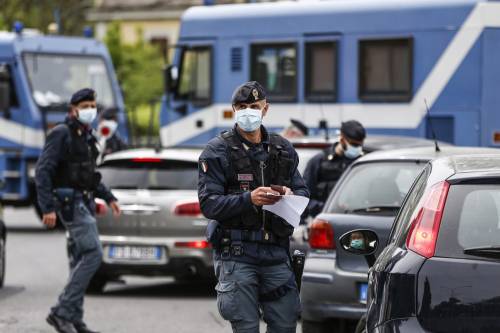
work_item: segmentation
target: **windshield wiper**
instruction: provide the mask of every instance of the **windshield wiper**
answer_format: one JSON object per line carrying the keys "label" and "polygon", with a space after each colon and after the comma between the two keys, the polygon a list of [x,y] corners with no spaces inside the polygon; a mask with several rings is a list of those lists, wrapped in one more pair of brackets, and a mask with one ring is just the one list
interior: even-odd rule
{"label": "windshield wiper", "polygon": [[165,186],[158,185],[156,186],[148,186],[147,189],[158,190],[172,190],[176,188]]}
{"label": "windshield wiper", "polygon": [[495,246],[474,247],[470,248],[464,249],[464,254],[468,254],[470,255],[486,257],[493,258],[500,258],[500,244]]}
{"label": "windshield wiper", "polygon": [[132,189],[130,190],[138,189],[138,187],[137,186],[127,185],[120,185],[116,186],[112,186],[109,188],[114,189],[125,189],[123,190]]}
{"label": "windshield wiper", "polygon": [[362,212],[367,213],[374,213],[384,211],[390,211],[399,210],[400,206],[386,206],[380,205],[382,206],[374,206],[359,208],[344,211],[348,214],[353,213],[358,213]]}

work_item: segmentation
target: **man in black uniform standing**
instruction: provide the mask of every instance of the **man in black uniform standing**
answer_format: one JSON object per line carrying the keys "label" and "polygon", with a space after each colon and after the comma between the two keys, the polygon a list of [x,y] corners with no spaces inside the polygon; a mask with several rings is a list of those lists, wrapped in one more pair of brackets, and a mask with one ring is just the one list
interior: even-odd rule
{"label": "man in black uniform standing", "polygon": [[45,145],[36,167],[36,183],[39,204],[43,214],[43,223],[50,228],[55,226],[57,214],[70,235],[68,242],[70,258],[70,278],[59,298],[57,305],[52,308],[47,320],[58,332],[71,333],[93,333],[83,321],[83,306],[84,294],[90,280],[100,265],[102,258],[102,250],[94,217],[95,209],[94,197],[103,198],[110,206],[117,217],[121,212],[115,198],[101,182],[101,176],[96,170],[96,160],[98,152],[91,125],[96,116],[96,95],[92,89],[87,88],[78,91],[71,97],[71,106],[65,121],[52,129],[47,137]]}
{"label": "man in black uniform standing", "polygon": [[304,178],[311,193],[310,201],[307,210],[308,214],[314,217],[321,212],[326,201],[330,193],[346,168],[355,160],[363,154],[362,147],[366,136],[366,132],[363,126],[357,120],[350,120],[341,124],[339,141],[334,143],[333,145],[315,156],[309,161],[304,172]]}
{"label": "man in black uniform standing", "polygon": [[268,133],[261,123],[269,108],[264,90],[258,82],[252,81],[239,86],[233,94],[232,102],[236,123],[232,130],[224,132],[209,142],[200,157],[198,194],[202,211],[206,217],[213,220],[208,227],[207,235],[214,248],[214,264],[218,283],[216,287],[219,312],[224,319],[230,321],[234,332],[254,333],[259,331],[260,310],[270,333],[294,333],[300,310],[300,302],[297,287],[289,258],[289,238],[294,228],[278,216],[262,209],[262,205],[272,205],[281,199],[280,194],[293,194],[308,197],[309,193],[297,168],[299,157],[289,142],[277,134]]}

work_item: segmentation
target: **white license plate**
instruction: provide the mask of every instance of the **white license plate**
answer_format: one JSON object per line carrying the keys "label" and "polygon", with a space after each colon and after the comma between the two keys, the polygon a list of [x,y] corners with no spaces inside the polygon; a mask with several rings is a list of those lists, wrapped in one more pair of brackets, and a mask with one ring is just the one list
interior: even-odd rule
{"label": "white license plate", "polygon": [[159,246],[130,246],[114,245],[110,245],[109,247],[108,258],[116,260],[126,260],[149,261],[156,261],[162,259],[162,248]]}

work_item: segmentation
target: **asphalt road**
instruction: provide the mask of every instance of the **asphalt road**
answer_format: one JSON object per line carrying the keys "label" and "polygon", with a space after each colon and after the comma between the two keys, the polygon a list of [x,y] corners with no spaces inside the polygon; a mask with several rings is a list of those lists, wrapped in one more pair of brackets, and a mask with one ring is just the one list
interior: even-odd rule
{"label": "asphalt road", "polygon": [[[168,278],[162,279],[147,279],[127,277],[124,284],[118,283],[109,284],[102,295],[85,297],[86,320],[91,328],[99,329],[103,332],[138,332],[142,333],[169,332],[181,333],[208,332],[231,332],[230,326],[218,314],[213,286],[205,284],[179,284]],[[45,318],[50,308],[54,303],[68,276],[67,259],[65,253],[65,237],[63,232],[48,232],[41,229],[26,228],[9,230],[7,241],[7,269],[5,285],[0,291],[0,332],[17,333],[53,332],[45,322]],[[260,331],[265,331],[263,324]]]}

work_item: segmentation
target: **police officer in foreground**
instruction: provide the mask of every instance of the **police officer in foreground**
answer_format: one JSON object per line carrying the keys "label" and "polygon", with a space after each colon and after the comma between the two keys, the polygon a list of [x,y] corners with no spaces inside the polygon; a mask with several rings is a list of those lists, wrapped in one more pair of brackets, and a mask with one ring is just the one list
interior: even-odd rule
{"label": "police officer in foreground", "polygon": [[101,176],[96,170],[96,160],[98,153],[95,138],[92,134],[91,124],[96,116],[96,93],[91,89],[87,88],[78,91],[71,97],[71,106],[65,121],[52,129],[48,135],[44,148],[36,167],[36,183],[39,204],[43,214],[43,224],[52,229],[56,223],[56,213],[69,233],[68,245],[70,258],[70,278],[57,303],[52,309],[46,320],[59,332],[70,333],[93,333],[83,321],[83,308],[84,294],[90,280],[99,267],[102,259],[102,250],[94,217],[95,209],[94,197],[102,198],[110,205],[116,217],[121,213],[115,197],[101,182]]}
{"label": "police officer in foreground", "polygon": [[283,130],[281,134],[283,137],[287,139],[302,138],[309,135],[309,129],[304,123],[297,119],[290,119],[290,125]]}
{"label": "police officer in foreground", "polygon": [[281,199],[280,194],[292,194],[309,197],[308,190],[297,168],[298,156],[290,143],[279,135],[270,133],[261,124],[269,109],[264,89],[258,82],[252,81],[239,86],[232,95],[232,104],[236,122],[233,129],[225,132],[210,141],[200,156],[198,194],[203,215],[212,220],[207,230],[207,236],[214,248],[214,264],[218,283],[216,287],[219,312],[224,319],[230,321],[234,332],[258,332],[261,310],[269,333],[295,332],[297,320],[301,309],[299,296],[289,257],[289,238],[294,228],[280,217],[262,209],[262,205],[272,205]]}
{"label": "police officer in foreground", "polygon": [[311,193],[310,201],[307,208],[308,214],[314,217],[322,211],[324,204],[332,190],[342,174],[351,163],[363,154],[362,147],[366,136],[366,132],[363,126],[357,120],[351,120],[341,123],[339,140],[331,146],[315,156],[309,161],[304,172],[304,178]]}

